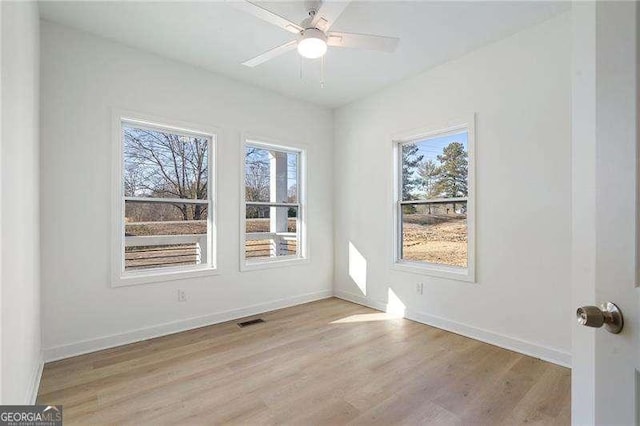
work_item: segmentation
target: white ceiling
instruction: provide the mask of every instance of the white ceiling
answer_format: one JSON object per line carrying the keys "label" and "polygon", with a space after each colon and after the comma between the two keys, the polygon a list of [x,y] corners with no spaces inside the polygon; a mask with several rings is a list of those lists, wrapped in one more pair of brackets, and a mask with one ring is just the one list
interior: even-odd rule
{"label": "white ceiling", "polygon": [[[274,90],[288,96],[304,99],[325,106],[336,107],[375,92],[386,86],[457,57],[481,46],[543,21],[570,8],[570,2],[537,1],[407,2],[353,1],[331,29],[339,31],[395,36],[401,39],[397,52],[390,54],[362,50],[330,48],[326,56],[325,87],[320,87],[319,61],[304,60],[300,79],[300,58],[295,50],[255,68],[247,68],[240,63],[291,39],[293,35],[221,2],[134,2],[130,1],[80,2],[43,1],[39,4],[42,18],[92,33],[170,58],[198,66],[235,79]],[[295,22],[301,22],[307,15],[304,1],[292,2],[260,2],[263,6]]]}

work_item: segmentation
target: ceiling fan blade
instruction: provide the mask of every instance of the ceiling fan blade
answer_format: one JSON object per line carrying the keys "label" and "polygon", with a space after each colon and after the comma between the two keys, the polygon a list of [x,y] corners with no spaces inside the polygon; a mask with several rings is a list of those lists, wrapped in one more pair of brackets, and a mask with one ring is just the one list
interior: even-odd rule
{"label": "ceiling fan blade", "polygon": [[356,48],[381,51],[390,53],[395,51],[399,42],[399,38],[373,35],[356,34],[352,33],[336,32],[330,32],[328,35],[327,45],[335,47]]}
{"label": "ceiling fan blade", "polygon": [[319,9],[314,16],[311,22],[311,25],[325,32],[329,30],[329,29],[343,12],[349,4],[349,0],[324,0],[321,4]]}
{"label": "ceiling fan blade", "polygon": [[227,0],[228,4],[236,8],[274,25],[295,34],[299,34],[303,29],[303,28],[285,18],[280,16],[249,1],[243,0]]}
{"label": "ceiling fan blade", "polygon": [[241,64],[249,67],[254,67],[283,54],[287,52],[295,49],[297,45],[297,40],[293,40],[282,45],[267,51]]}

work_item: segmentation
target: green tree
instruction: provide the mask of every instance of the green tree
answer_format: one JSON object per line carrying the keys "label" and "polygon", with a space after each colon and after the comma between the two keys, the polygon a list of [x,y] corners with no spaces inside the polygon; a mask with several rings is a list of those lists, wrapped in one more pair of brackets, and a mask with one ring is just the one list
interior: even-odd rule
{"label": "green tree", "polygon": [[[452,142],[443,149],[443,153],[437,156],[437,160],[440,162],[439,171],[435,186],[435,193],[442,197],[450,198],[463,197],[467,197],[468,193],[468,184],[467,180],[468,172],[468,154],[465,150],[463,144],[456,142]],[[453,203],[453,209],[455,212],[455,203]]]}
{"label": "green tree", "polygon": [[[429,159],[420,164],[418,169],[418,173],[422,180],[421,183],[421,187],[424,192],[426,198],[432,198],[436,196],[436,186],[439,174],[440,174],[440,168],[435,161]],[[432,214],[431,208],[431,204],[427,205],[428,210],[428,214]]]}
{"label": "green tree", "polygon": [[[416,176],[416,172],[422,161],[424,156],[419,153],[419,149],[417,145],[412,143],[402,145],[402,200],[410,200],[417,199],[413,193],[415,189],[419,188],[421,184],[421,180],[419,176]],[[406,214],[410,214],[415,213],[416,209],[414,205],[403,205],[403,212]]]}
{"label": "green tree", "polygon": [[412,143],[402,145],[402,200],[411,200],[416,198],[412,193],[415,189],[420,187],[422,183],[421,177],[417,177],[415,172],[417,171],[422,161],[424,156],[419,153],[419,149],[417,145]]}

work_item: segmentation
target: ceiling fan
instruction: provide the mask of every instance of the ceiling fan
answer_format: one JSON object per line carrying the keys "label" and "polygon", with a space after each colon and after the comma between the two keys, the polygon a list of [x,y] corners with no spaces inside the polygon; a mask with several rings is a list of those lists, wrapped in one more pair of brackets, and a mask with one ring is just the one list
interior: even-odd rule
{"label": "ceiling fan", "polygon": [[250,1],[243,0],[239,1],[229,1],[229,4],[254,16],[283,29],[297,35],[296,39],[274,48],[244,62],[243,66],[254,67],[297,48],[298,53],[303,57],[313,59],[323,57],[329,47],[356,48],[388,52],[392,52],[397,48],[399,38],[374,35],[369,35],[339,32],[329,30],[348,5],[348,1],[330,1],[314,2],[309,8],[308,17],[298,25]]}

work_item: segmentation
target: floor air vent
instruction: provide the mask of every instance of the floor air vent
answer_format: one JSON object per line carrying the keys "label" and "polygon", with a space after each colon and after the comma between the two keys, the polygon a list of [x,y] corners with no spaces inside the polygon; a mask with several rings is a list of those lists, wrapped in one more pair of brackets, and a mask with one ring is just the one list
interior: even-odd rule
{"label": "floor air vent", "polygon": [[262,323],[266,322],[263,319],[259,318],[258,319],[254,319],[241,322],[237,323],[239,327],[243,328],[249,326],[256,324]]}

